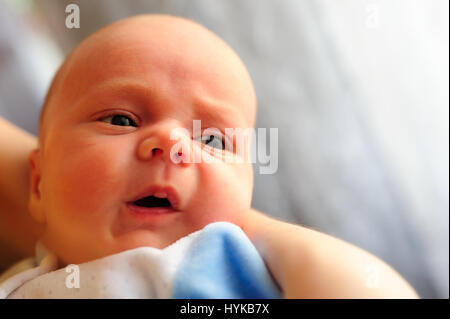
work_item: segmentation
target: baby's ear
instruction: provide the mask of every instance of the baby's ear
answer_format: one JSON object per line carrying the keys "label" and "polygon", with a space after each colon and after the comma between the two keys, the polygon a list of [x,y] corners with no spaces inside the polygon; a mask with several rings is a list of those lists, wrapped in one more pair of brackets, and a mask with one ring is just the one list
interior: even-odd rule
{"label": "baby's ear", "polygon": [[41,198],[41,178],[40,155],[40,149],[35,149],[30,153],[28,158],[30,167],[30,188],[29,205],[28,207],[32,217],[37,221],[43,223],[45,222],[45,215]]}

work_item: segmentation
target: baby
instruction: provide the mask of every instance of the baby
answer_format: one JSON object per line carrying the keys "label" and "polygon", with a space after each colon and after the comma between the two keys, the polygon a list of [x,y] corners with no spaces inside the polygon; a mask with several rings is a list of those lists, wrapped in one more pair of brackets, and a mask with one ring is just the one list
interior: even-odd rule
{"label": "baby", "polygon": [[[221,161],[192,163],[188,158],[178,164],[171,157],[171,150],[180,139],[170,139],[173,129],[185,128],[192,133],[194,120],[201,120],[202,127],[220,129],[253,127],[255,119],[256,100],[250,78],[241,61],[229,47],[209,31],[198,25],[180,18],[160,16],[141,16],[116,23],[99,31],[87,39],[70,55],[57,74],[47,99],[40,123],[39,148],[31,154],[31,186],[30,210],[35,219],[47,224],[42,241],[65,263],[80,263],[141,246],[164,247],[214,221],[226,221],[239,225],[250,208],[253,180],[251,164]],[[144,209],[135,202],[150,195],[168,200],[171,206],[164,208]],[[196,150],[203,144],[218,148],[222,147],[222,139],[192,136],[195,141],[192,145]]]}
{"label": "baby", "polygon": [[[250,128],[254,127],[257,102],[251,79],[244,65],[232,49],[210,31],[191,21],[171,16],[151,15],[126,19],[105,27],[88,38],[71,53],[59,70],[48,93],[40,119],[39,147],[30,154],[31,174],[29,209],[34,219],[46,226],[41,242],[58,257],[60,267],[70,264],[80,264],[140,247],[164,248],[211,223],[223,221],[239,226],[257,247],[286,298],[310,297],[416,297],[415,292],[396,272],[375,257],[349,244],[317,232],[269,218],[251,209],[253,170],[247,155],[236,152],[235,142],[222,135],[226,128]],[[376,265],[381,285],[375,288],[367,287],[367,265]],[[219,134],[205,133],[204,128],[215,128]],[[201,132],[195,132],[194,125],[201,120]],[[193,158],[200,153],[202,160],[193,162]]]}

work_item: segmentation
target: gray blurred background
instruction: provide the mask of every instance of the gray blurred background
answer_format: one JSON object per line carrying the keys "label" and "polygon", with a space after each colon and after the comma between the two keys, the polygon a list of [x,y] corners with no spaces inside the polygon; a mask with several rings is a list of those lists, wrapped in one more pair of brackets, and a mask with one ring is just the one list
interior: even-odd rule
{"label": "gray blurred background", "polygon": [[[247,66],[254,82],[259,102],[257,127],[278,128],[279,148],[278,172],[271,175],[260,175],[256,164],[253,207],[284,220],[308,226],[358,245],[384,260],[405,277],[423,298],[449,298],[449,4],[447,0],[307,0],[129,0],[66,1],[56,0],[0,0],[0,115],[36,135],[38,114],[51,78],[64,57],[84,38],[99,28],[118,19],[142,13],[166,13],[190,18],[204,25],[220,36],[234,48]],[[80,7],[80,29],[68,29],[65,25],[66,15],[65,8],[71,2]]]}

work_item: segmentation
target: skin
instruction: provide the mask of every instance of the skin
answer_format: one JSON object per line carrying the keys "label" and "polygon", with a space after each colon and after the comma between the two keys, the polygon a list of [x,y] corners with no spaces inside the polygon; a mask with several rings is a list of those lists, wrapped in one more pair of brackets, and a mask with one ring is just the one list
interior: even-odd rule
{"label": "skin", "polygon": [[290,224],[267,216],[252,208],[245,218],[242,228],[265,260],[269,269],[282,290],[284,298],[330,299],[375,298],[393,299],[398,298],[419,298],[417,294],[405,279],[391,267],[375,256],[351,244],[334,237],[297,225]]}
{"label": "skin", "polygon": [[15,126],[4,119],[0,117],[0,218],[0,270],[5,269],[15,261],[27,256],[33,255],[35,242],[42,235],[42,226],[35,222],[31,217],[28,211],[29,183],[29,165],[27,158],[31,150],[36,147],[37,143],[36,137]]}
{"label": "skin", "polygon": [[[251,127],[254,123],[256,100],[250,78],[240,60],[221,40],[192,22],[160,16],[151,16],[125,20],[100,31],[85,41],[64,64],[46,111],[39,138],[39,147],[30,153],[30,212],[45,228],[43,239],[67,262],[81,262],[126,249],[145,245],[162,248],[177,239],[215,220],[226,220],[239,225],[255,245],[286,298],[417,298],[417,294],[397,272],[378,258],[346,242],[304,227],[279,221],[250,208],[253,179],[251,166],[218,162],[214,164],[175,164],[168,160],[167,150],[174,142],[167,137],[173,127],[189,127],[193,118],[202,119],[202,126],[222,128],[216,117],[220,114],[235,112],[230,127]],[[181,214],[160,223],[121,222],[123,204],[149,184],[168,180],[174,187],[182,186]],[[101,112],[97,118],[89,115],[99,108],[121,110],[136,116],[140,122],[138,127],[116,127],[107,123]],[[193,103],[198,100],[225,105],[227,112],[216,112],[214,117],[199,116],[199,111],[207,109],[207,103]],[[368,266],[375,270],[380,282],[376,287],[368,286]],[[208,153],[194,142],[193,151]],[[29,224],[22,227],[29,230],[37,228]],[[160,150],[152,157],[154,146]],[[144,25],[147,31],[138,31]]]}
{"label": "skin", "polygon": [[[239,225],[250,207],[253,184],[253,171],[250,163],[230,163],[219,159],[212,163],[174,163],[170,157],[171,148],[182,143],[186,155],[200,154],[212,160],[217,157],[195,140],[198,136],[183,136],[181,140],[170,140],[171,131],[180,127],[192,132],[193,120],[202,120],[202,129],[212,127],[224,132],[226,128],[247,128],[253,125],[256,107],[256,101],[250,77],[239,58],[217,37],[199,25],[183,19],[165,16],[143,16],[122,21],[99,31],[82,43],[66,63],[56,90],[45,111],[39,148],[30,154],[31,172],[30,210],[35,219],[46,225],[42,241],[59,256],[63,264],[80,263],[141,246],[162,248],[214,221],[228,221]],[[129,212],[126,204],[155,184],[172,186],[178,192],[180,203],[178,213],[165,215],[153,220],[138,218]],[[134,121],[138,127],[113,125],[109,116],[122,115]],[[229,156],[238,157],[232,150],[224,150]]]}

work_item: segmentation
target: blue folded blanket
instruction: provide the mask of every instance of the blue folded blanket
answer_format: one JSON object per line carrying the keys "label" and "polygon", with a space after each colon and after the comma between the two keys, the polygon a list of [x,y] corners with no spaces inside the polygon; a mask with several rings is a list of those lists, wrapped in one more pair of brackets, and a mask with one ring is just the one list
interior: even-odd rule
{"label": "blue folded blanket", "polygon": [[281,298],[280,292],[270,275],[262,259],[256,249],[240,228],[230,223],[221,222],[208,225],[202,230],[183,261],[175,278],[173,289],[173,298]]}

